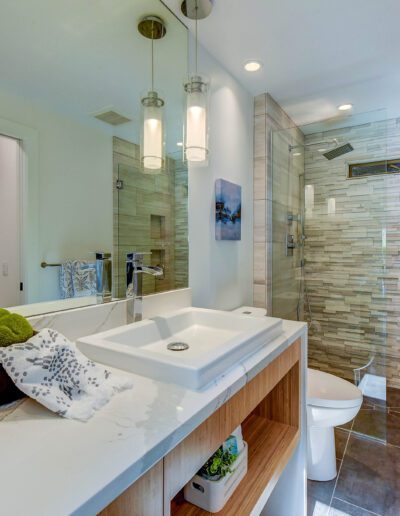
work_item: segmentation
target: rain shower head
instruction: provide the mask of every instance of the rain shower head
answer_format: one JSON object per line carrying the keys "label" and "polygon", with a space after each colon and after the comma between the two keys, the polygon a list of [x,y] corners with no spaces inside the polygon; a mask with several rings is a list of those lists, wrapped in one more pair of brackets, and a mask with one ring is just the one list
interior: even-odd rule
{"label": "rain shower head", "polygon": [[353,146],[349,143],[344,144],[340,145],[338,138],[332,138],[334,139],[321,141],[304,143],[295,145],[289,145],[289,152],[299,148],[305,148],[320,145],[326,146],[327,144],[335,146],[331,150],[319,149],[319,152],[323,152],[323,155],[326,159],[331,160],[350,152],[354,150]]}
{"label": "rain shower head", "polygon": [[350,152],[354,150],[353,146],[349,143],[348,143],[338,146],[331,150],[324,153],[323,154],[323,155],[326,159],[331,160]]}

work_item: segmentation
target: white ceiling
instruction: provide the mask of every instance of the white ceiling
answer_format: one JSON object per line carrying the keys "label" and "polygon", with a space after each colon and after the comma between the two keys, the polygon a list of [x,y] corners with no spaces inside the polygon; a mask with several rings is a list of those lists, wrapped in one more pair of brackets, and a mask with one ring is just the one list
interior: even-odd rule
{"label": "white ceiling", "polygon": [[[139,142],[140,97],[150,86],[150,71],[151,41],[138,34],[137,23],[144,15],[153,14],[161,16],[166,23],[167,35],[155,43],[155,87],[161,90],[166,102],[167,136],[169,144],[168,148],[175,151],[177,140],[182,140],[183,81],[187,72],[187,30],[164,5],[158,0],[0,0],[0,89],[30,99],[50,110],[57,111],[103,130],[134,141]],[[116,128],[95,120],[91,114],[110,107],[133,120],[133,122]]]}
{"label": "white ceiling", "polygon": [[[208,18],[199,22],[199,39],[206,49],[213,55],[254,95],[267,91],[276,99],[299,125],[337,116],[337,106],[343,103],[353,103],[355,114],[386,108],[388,117],[400,116],[400,0],[214,0],[214,9]],[[243,70],[243,63],[249,59],[260,59],[264,65],[261,71],[251,74]],[[165,0],[171,9],[179,13],[180,0]],[[192,29],[194,24],[184,20]]]}

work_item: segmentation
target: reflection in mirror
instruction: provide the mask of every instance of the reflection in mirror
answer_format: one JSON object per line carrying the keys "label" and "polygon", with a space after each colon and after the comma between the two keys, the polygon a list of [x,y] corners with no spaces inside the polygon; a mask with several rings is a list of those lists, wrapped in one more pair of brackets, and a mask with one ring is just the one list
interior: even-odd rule
{"label": "reflection in mirror", "polygon": [[[21,0],[17,2],[0,0],[2,15],[0,19],[0,47],[8,51],[0,53],[1,76],[0,81],[0,306],[30,305],[19,310],[26,315],[96,303],[95,251],[112,252],[114,276],[113,296],[124,297],[124,259],[127,251],[150,251],[148,264],[162,264],[165,268],[164,280],[145,279],[144,293],[187,286],[187,175],[177,143],[182,141],[183,82],[187,72],[187,30],[159,0],[117,0],[96,4],[71,0]],[[164,118],[166,130],[166,170],[151,176],[143,174],[136,160],[139,155],[141,96],[151,86],[151,42],[137,31],[138,21],[150,13],[162,18],[166,28],[166,37],[154,42],[155,86],[165,99]]]}
{"label": "reflection in mirror", "polygon": [[144,274],[142,279],[143,283],[143,294],[147,294],[187,287],[188,283],[187,186],[187,166],[179,159],[167,156],[164,173],[155,175],[143,173],[140,167],[140,156],[139,145],[114,137],[114,169],[116,189],[114,195],[115,216],[114,221],[114,258],[114,277],[116,281],[117,297],[125,297],[126,285],[126,254],[133,252],[145,252],[144,265],[161,266],[164,270],[164,275],[160,277]]}

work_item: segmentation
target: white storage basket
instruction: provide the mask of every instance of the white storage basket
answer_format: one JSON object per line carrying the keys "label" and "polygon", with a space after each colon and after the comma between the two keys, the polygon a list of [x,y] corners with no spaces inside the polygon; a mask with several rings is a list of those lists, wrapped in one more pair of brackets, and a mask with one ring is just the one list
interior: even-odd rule
{"label": "white storage basket", "polygon": [[214,513],[220,511],[229,499],[240,482],[247,473],[248,461],[248,447],[246,442],[244,442],[244,448],[232,465],[233,470],[224,477],[216,481],[208,480],[196,474],[186,485],[184,489],[184,496],[187,501],[207,511]]}

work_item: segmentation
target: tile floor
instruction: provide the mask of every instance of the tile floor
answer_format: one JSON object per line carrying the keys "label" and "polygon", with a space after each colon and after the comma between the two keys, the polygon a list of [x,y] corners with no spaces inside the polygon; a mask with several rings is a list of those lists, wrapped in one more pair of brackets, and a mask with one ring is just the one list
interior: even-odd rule
{"label": "tile floor", "polygon": [[345,426],[335,429],[336,447],[338,474],[337,478],[329,482],[320,482],[308,481],[308,516],[400,516],[400,390],[389,390],[386,403],[366,398],[360,411],[356,418]]}

